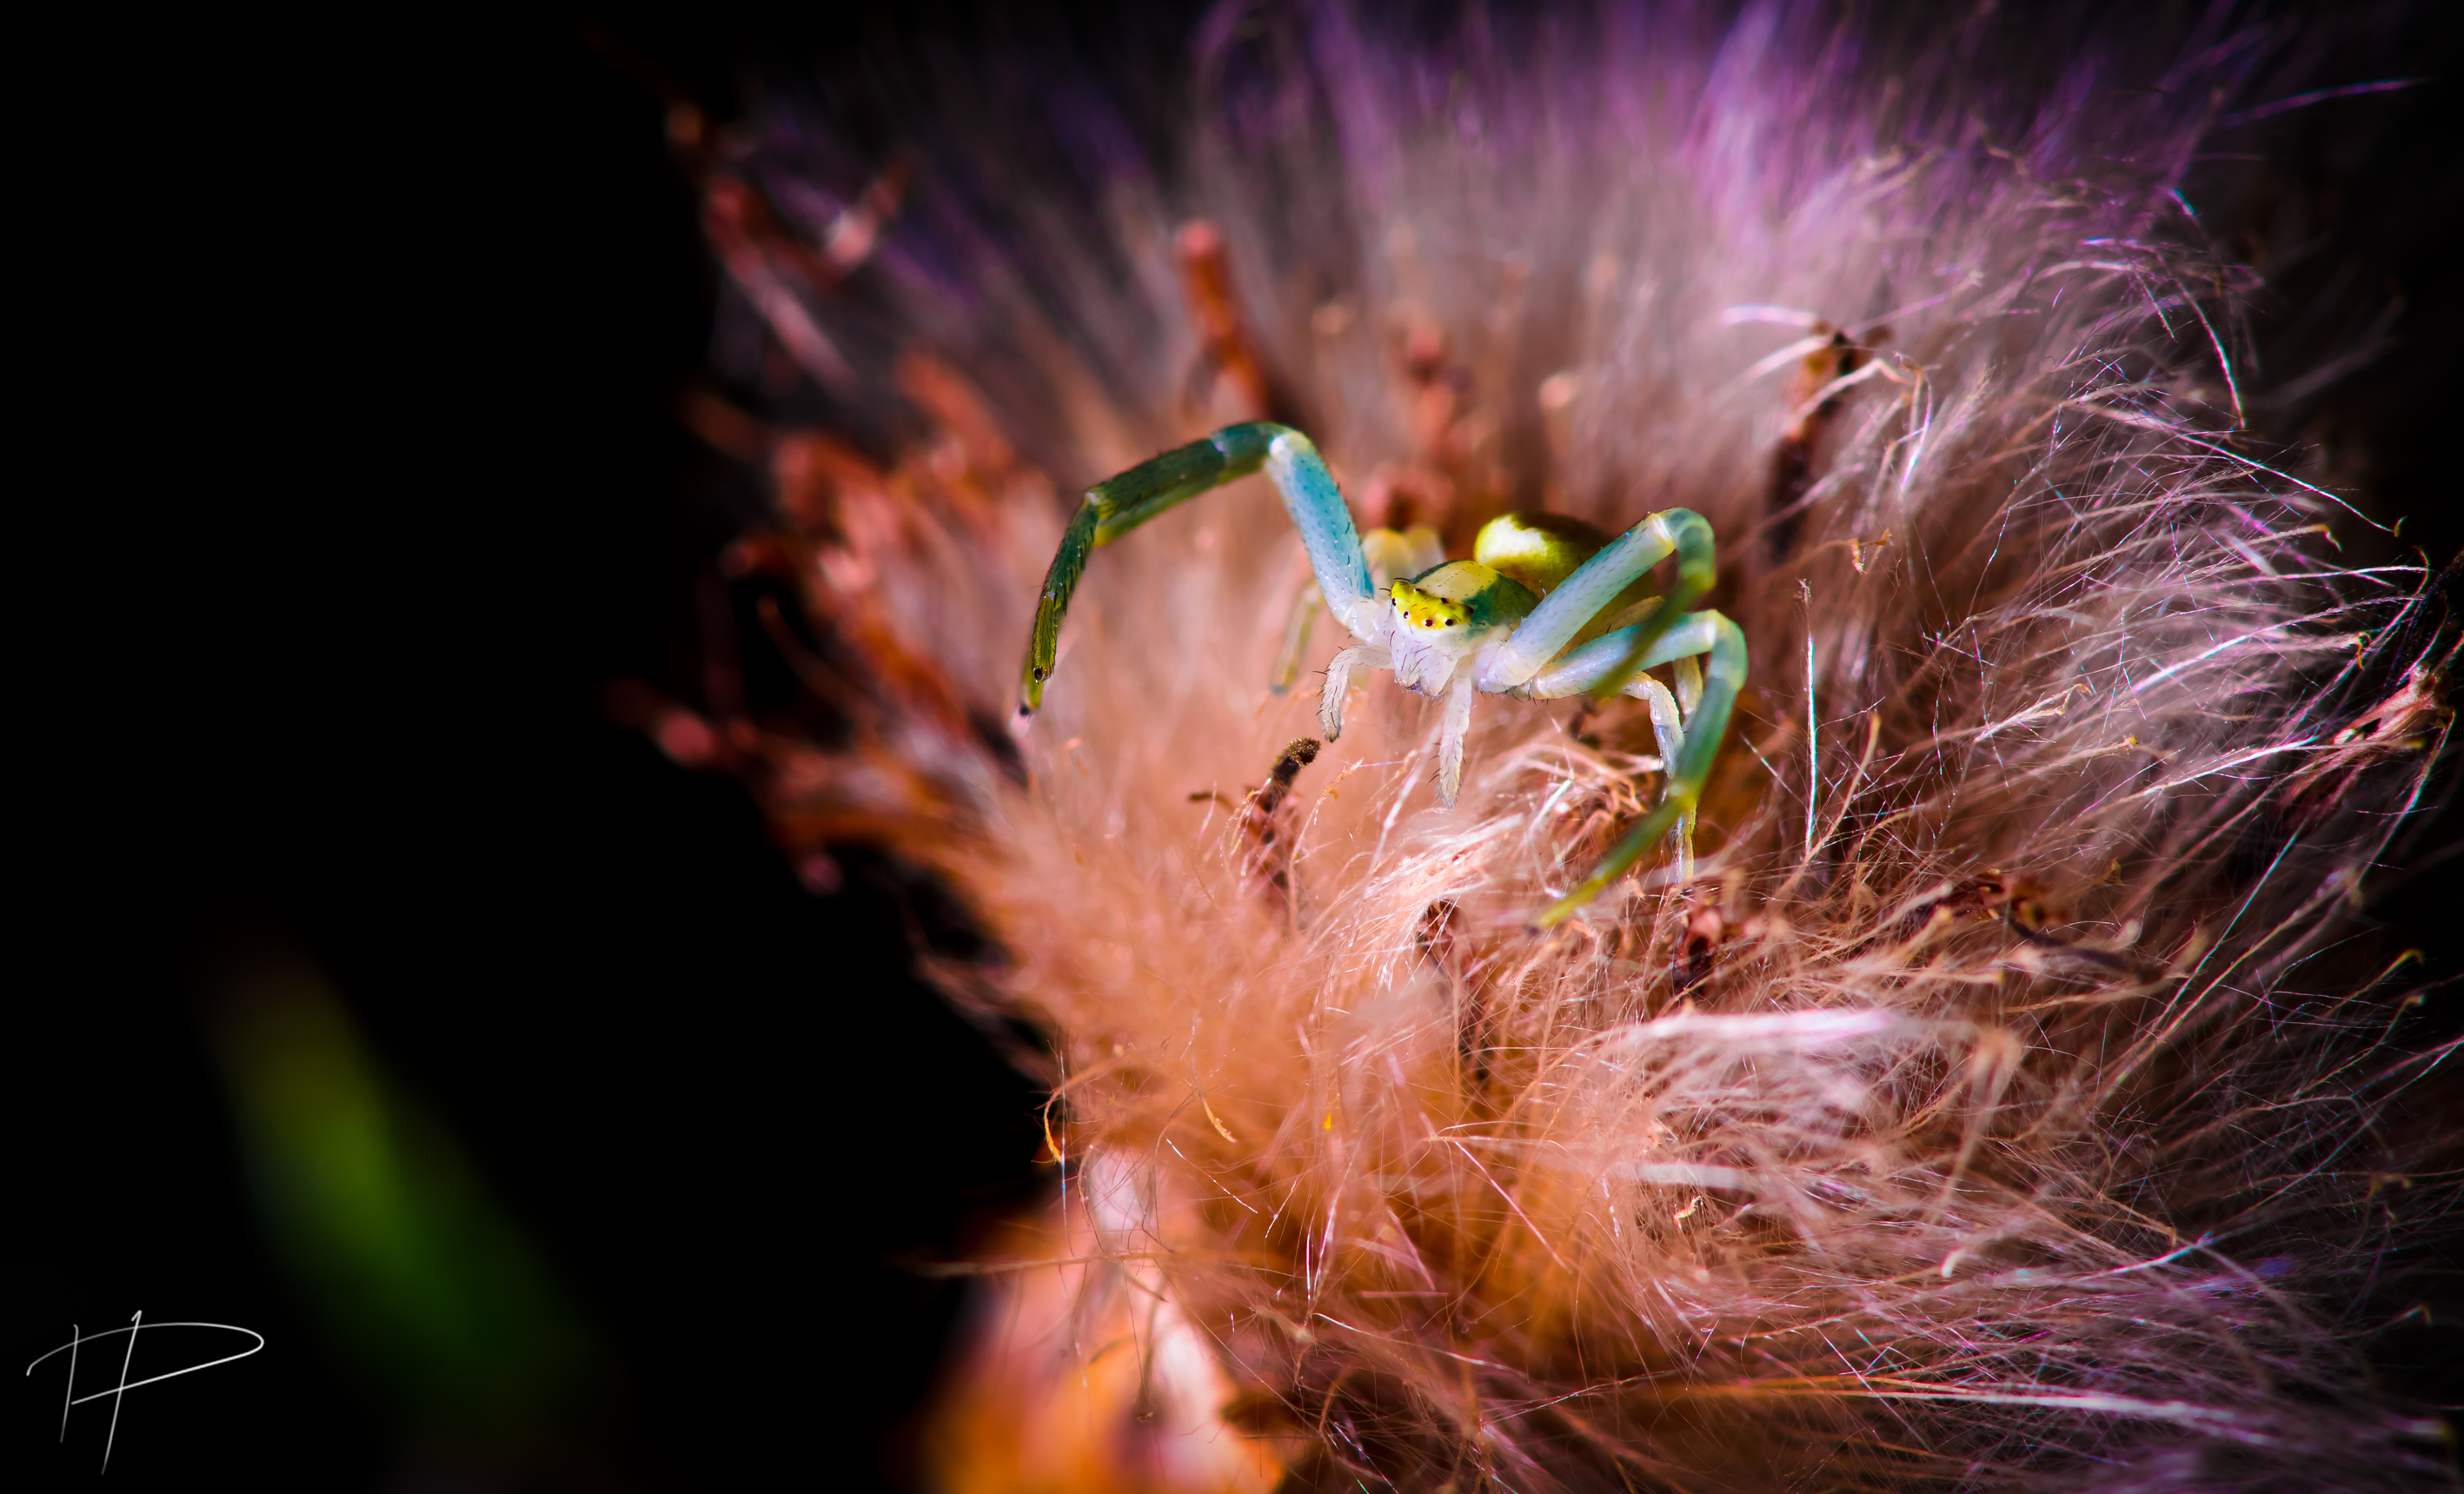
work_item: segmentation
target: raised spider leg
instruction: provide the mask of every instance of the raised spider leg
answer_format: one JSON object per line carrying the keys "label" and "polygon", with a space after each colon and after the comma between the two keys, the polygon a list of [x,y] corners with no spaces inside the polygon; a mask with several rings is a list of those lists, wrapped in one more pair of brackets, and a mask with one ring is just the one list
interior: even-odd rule
{"label": "raised spider leg", "polygon": [[1040,707],[1044,685],[1054,670],[1060,626],[1091,553],[1180,503],[1262,468],[1273,482],[1309,552],[1320,593],[1329,607],[1357,637],[1373,638],[1377,613],[1359,537],[1333,477],[1306,436],[1277,423],[1256,422],[1227,427],[1201,440],[1167,452],[1090,488],[1070,521],[1046,575],[1022,674],[1017,722],[1023,728]]}
{"label": "raised spider leg", "polygon": [[[1708,628],[1708,663],[1698,706],[1683,728],[1683,742],[1666,773],[1666,787],[1660,804],[1637,824],[1585,880],[1534,919],[1535,927],[1546,929],[1563,921],[1623,874],[1661,837],[1674,828],[1689,826],[1749,665],[1745,640],[1734,624],[1717,612],[1707,611],[1691,615],[1670,633],[1684,636],[1646,648],[1639,659],[1662,658],[1662,648],[1671,641],[1692,644],[1697,629]],[[1629,669],[1612,659],[1604,661],[1603,681],[1615,679]],[[1619,636],[1611,633],[1569,658],[1567,664]],[[1575,683],[1565,693],[1582,688]],[[1633,649],[1630,640],[1619,647]]]}

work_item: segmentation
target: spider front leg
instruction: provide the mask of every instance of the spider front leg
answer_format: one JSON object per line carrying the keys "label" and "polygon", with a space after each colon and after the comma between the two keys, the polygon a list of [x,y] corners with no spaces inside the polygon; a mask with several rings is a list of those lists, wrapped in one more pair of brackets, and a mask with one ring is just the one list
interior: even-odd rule
{"label": "spider front leg", "polygon": [[1343,727],[1343,709],[1353,672],[1392,668],[1392,656],[1385,648],[1372,644],[1361,644],[1339,650],[1330,662],[1321,692],[1320,723],[1327,741],[1339,739]]}
{"label": "spider front leg", "polygon": [[1023,670],[1016,723],[1023,729],[1040,708],[1044,685],[1055,669],[1059,630],[1091,553],[1178,504],[1223,484],[1263,469],[1275,486],[1309,552],[1319,593],[1330,609],[1358,637],[1374,637],[1377,608],[1362,544],[1335,481],[1307,436],[1279,424],[1257,422],[1228,427],[1093,486],[1072,517],[1045,578]]}

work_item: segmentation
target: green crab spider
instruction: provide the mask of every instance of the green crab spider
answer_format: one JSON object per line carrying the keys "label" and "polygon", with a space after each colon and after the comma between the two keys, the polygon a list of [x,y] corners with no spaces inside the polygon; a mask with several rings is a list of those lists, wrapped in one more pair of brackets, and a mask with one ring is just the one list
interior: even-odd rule
{"label": "green crab spider", "polygon": [[[1661,802],[1628,832],[1588,877],[1533,920],[1542,929],[1562,922],[1622,875],[1661,835],[1674,835],[1680,880],[1690,877],[1693,815],[1749,663],[1744,638],[1734,624],[1715,610],[1684,611],[1715,580],[1712,529],[1697,513],[1678,508],[1654,514],[1613,540],[1565,515],[1509,514],[1482,528],[1472,560],[1442,561],[1434,532],[1375,530],[1363,541],[1332,475],[1307,436],[1280,424],[1234,424],[1093,486],[1071,519],[1045,579],[1022,676],[1018,726],[1031,721],[1055,665],[1060,626],[1091,553],[1191,497],[1263,469],[1277,490],[1309,554],[1317,597],[1304,596],[1287,639],[1285,673],[1292,670],[1316,604],[1331,612],[1357,640],[1330,662],[1319,709],[1326,738],[1338,738],[1353,675],[1387,668],[1404,688],[1444,700],[1440,753],[1440,802],[1454,803],[1474,692],[1529,700],[1625,694],[1645,700],[1667,766]],[[1673,553],[1676,582],[1661,597],[1639,596],[1645,572]],[[1641,671],[1676,664],[1676,692]]]}

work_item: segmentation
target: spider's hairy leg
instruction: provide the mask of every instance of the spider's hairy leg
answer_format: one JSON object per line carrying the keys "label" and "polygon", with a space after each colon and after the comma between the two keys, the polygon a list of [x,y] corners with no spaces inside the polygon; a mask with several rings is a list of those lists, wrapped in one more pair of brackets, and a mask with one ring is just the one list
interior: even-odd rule
{"label": "spider's hairy leg", "polygon": [[1321,695],[1320,720],[1326,740],[1331,742],[1339,737],[1343,727],[1343,710],[1352,676],[1355,671],[1392,668],[1392,658],[1385,647],[1364,644],[1341,649],[1330,663]]}
{"label": "spider's hairy leg", "polygon": [[[1700,704],[1683,729],[1683,738],[1675,761],[1668,766],[1662,802],[1629,831],[1585,880],[1534,919],[1535,928],[1548,929],[1565,920],[1625,872],[1661,836],[1690,821],[1707,778],[1749,666],[1745,638],[1732,622],[1717,612],[1706,611],[1688,618],[1683,627],[1690,631],[1700,620],[1707,621],[1711,638]],[[1617,636],[1612,633],[1589,647],[1595,649]],[[1646,659],[1658,651],[1654,646],[1641,653]],[[1613,676],[1626,671],[1612,666]]]}
{"label": "spider's hairy leg", "polygon": [[1469,671],[1459,670],[1445,696],[1440,749],[1440,803],[1450,808],[1457,799],[1462,774],[1463,739],[1468,728],[1475,687]]}
{"label": "spider's hairy leg", "polygon": [[1276,487],[1309,554],[1319,589],[1330,608],[1356,633],[1369,624],[1373,595],[1358,536],[1335,481],[1307,436],[1275,423],[1254,422],[1223,428],[1203,440],[1168,451],[1090,488],[1069,523],[1045,579],[1023,670],[1017,721],[1023,726],[1040,707],[1043,688],[1054,669],[1060,626],[1092,551],[1204,492],[1263,469]]}

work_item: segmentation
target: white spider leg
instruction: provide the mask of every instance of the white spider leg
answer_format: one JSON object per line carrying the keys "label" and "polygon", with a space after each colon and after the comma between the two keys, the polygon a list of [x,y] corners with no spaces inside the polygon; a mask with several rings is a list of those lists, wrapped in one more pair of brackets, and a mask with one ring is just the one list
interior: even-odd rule
{"label": "white spider leg", "polygon": [[1339,650],[1329,665],[1320,702],[1320,721],[1327,742],[1339,738],[1343,725],[1343,711],[1353,673],[1357,670],[1391,668],[1391,657],[1382,644],[1366,643]]}
{"label": "white spider leg", "polygon": [[[1507,647],[1485,663],[1482,687],[1498,693],[1526,684],[1542,671],[1580,629],[1636,580],[1678,548],[1678,537],[1670,530],[1669,517],[1683,510],[1651,516],[1586,560],[1545,597],[1536,608],[1518,625]],[[1690,605],[1690,599],[1673,604]]]}
{"label": "white spider leg", "polygon": [[[1688,615],[1664,630],[1638,658],[1632,652],[1640,626],[1624,628],[1601,636],[1555,660],[1512,692],[1522,699],[1548,699],[1607,690],[1612,676],[1622,668],[1636,672],[1708,651],[1713,647],[1721,616],[1708,610]],[[1631,692],[1631,675],[1614,688]]]}
{"label": "white spider leg", "polygon": [[1382,650],[1386,640],[1386,623],[1391,614],[1391,604],[1386,594],[1379,593],[1368,598],[1340,601],[1330,596],[1327,600],[1328,610],[1363,645]]}
{"label": "white spider leg", "polygon": [[1440,803],[1450,808],[1457,800],[1462,773],[1463,740],[1468,728],[1473,697],[1476,692],[1473,670],[1466,669],[1459,670],[1446,695],[1440,745]]}
{"label": "white spider leg", "polygon": [[[1667,688],[1649,675],[1641,675],[1625,688],[1624,693],[1644,699],[1660,748],[1665,773],[1674,773],[1685,738],[1680,716],[1680,701]],[[1693,873],[1692,838],[1695,821],[1694,811],[1688,806],[1670,834],[1676,864],[1675,876],[1680,885],[1691,881]]]}
{"label": "white spider leg", "polygon": [[1250,438],[1272,431],[1264,454],[1264,470],[1281,495],[1308,552],[1327,609],[1364,644],[1381,642],[1385,599],[1372,587],[1369,559],[1333,477],[1307,436],[1284,427],[1262,425],[1226,428]]}

